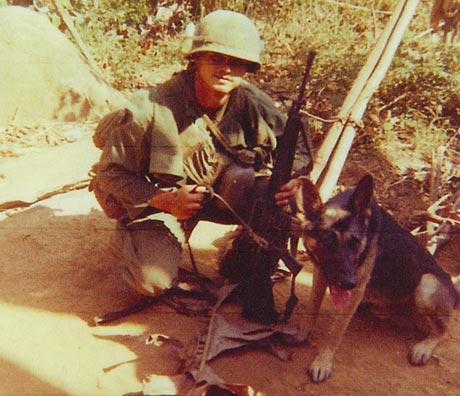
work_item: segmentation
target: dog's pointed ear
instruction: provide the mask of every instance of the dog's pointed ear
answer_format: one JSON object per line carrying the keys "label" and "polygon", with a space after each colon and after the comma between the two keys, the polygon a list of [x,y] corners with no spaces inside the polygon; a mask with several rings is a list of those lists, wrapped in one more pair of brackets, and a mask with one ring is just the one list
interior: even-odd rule
{"label": "dog's pointed ear", "polygon": [[348,208],[352,213],[357,214],[363,214],[370,209],[371,204],[373,197],[373,178],[368,174],[361,179],[357,185],[348,203]]}
{"label": "dog's pointed ear", "polygon": [[317,188],[309,178],[301,176],[300,178],[301,186],[297,195],[297,206],[299,210],[304,216],[307,220],[312,220],[316,219],[319,215],[323,213],[325,209]]}

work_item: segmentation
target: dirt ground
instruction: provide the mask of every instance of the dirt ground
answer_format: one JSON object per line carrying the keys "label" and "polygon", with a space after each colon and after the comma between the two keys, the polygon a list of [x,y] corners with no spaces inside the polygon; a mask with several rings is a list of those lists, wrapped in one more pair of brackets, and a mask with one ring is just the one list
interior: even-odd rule
{"label": "dirt ground", "polygon": [[[147,345],[145,341],[149,334],[164,334],[186,343],[191,341],[207,326],[208,318],[183,315],[161,303],[110,325],[95,327],[88,325],[96,314],[128,306],[136,298],[118,276],[108,244],[109,235],[114,224],[103,215],[93,197],[85,188],[73,190],[31,203],[47,191],[56,191],[55,181],[62,176],[61,186],[75,184],[68,176],[84,178],[97,151],[91,148],[89,132],[84,132],[72,143],[65,143],[50,147],[22,147],[3,145],[4,153],[15,155],[0,160],[0,192],[7,195],[1,199],[24,207],[0,211],[0,378],[0,395],[36,395],[40,396],[71,395],[135,395],[142,391],[142,381],[150,374],[172,374],[180,367],[176,356],[164,348]],[[336,355],[333,374],[330,380],[320,385],[314,385],[308,379],[306,371],[315,354],[314,344],[288,347],[292,360],[282,361],[261,349],[238,350],[217,357],[210,364],[216,373],[228,383],[246,384],[269,396],[332,395],[336,396],[457,395],[460,388],[460,311],[456,310],[448,337],[439,345],[432,360],[426,367],[411,367],[406,358],[408,349],[416,340],[418,335],[405,325],[394,322],[382,322],[364,314],[355,316]],[[413,210],[426,207],[418,184],[409,180],[401,184],[390,167],[371,153],[353,153],[340,182],[351,185],[363,172],[371,172],[378,180],[377,189],[385,205],[404,223],[411,224]],[[216,252],[212,237],[222,238],[229,229],[203,224],[191,239],[199,269],[206,273],[212,273]],[[307,264],[298,278],[297,290],[300,300],[290,321],[295,322],[304,320],[309,287],[309,268]],[[439,262],[454,273],[460,271],[458,256],[460,242],[458,236],[439,252]],[[285,282],[276,287],[277,302],[281,305],[288,294],[289,284]],[[321,340],[321,332],[331,318],[327,300],[319,331],[313,340]],[[225,309],[229,319],[239,316],[239,306]],[[51,158],[50,150],[57,154]]]}

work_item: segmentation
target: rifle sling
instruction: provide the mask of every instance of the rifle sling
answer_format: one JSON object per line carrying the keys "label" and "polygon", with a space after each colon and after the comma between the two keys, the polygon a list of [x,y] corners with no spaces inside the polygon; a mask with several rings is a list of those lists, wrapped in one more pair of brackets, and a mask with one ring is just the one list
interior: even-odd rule
{"label": "rifle sling", "polygon": [[222,133],[216,124],[211,120],[207,114],[204,114],[202,118],[205,122],[206,125],[210,131],[221,145],[231,154],[235,156],[239,155],[238,154],[238,150],[237,150],[230,146],[226,138]]}

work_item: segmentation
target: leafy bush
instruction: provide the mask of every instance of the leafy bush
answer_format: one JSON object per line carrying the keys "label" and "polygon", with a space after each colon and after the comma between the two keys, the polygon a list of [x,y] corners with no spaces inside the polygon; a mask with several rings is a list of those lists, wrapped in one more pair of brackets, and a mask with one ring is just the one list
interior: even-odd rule
{"label": "leafy bush", "polygon": [[[265,42],[264,67],[252,79],[276,99],[281,95],[293,94],[299,81],[308,48],[314,47],[318,52],[309,86],[309,111],[324,118],[334,117],[399,0],[356,0],[352,1],[280,0],[253,1],[249,0],[191,0],[179,2],[173,0],[153,1],[143,0],[132,2],[117,0],[67,0],[66,5],[83,40],[88,45],[109,82],[119,89],[133,89],[156,81],[152,76],[163,76],[184,66],[185,61],[180,51],[181,35],[187,23],[218,8],[223,8],[245,13],[255,21]],[[426,159],[430,158],[434,145],[450,144],[454,149],[459,147],[457,132],[460,122],[460,95],[459,85],[460,65],[457,44],[450,46],[435,40],[433,34],[426,34],[432,1],[422,0],[388,72],[378,91],[371,100],[365,115],[365,126],[360,134],[366,138],[356,140],[384,148],[390,137],[415,149]],[[330,125],[313,119],[314,132],[319,142]],[[173,11],[168,19],[155,18],[161,8]]]}

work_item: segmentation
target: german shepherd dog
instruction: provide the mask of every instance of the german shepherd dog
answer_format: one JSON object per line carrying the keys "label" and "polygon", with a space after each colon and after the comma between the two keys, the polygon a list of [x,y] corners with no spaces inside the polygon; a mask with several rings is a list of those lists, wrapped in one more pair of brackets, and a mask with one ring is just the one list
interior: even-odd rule
{"label": "german shepherd dog", "polygon": [[304,178],[297,198],[300,211],[299,218],[302,224],[300,234],[314,265],[313,282],[308,311],[310,320],[306,331],[311,330],[318,316],[325,291],[329,287],[333,305],[340,314],[335,316],[316,357],[309,368],[310,379],[316,384],[330,378],[334,354],[353,315],[361,303],[368,302],[379,307],[406,307],[413,315],[413,319],[421,320],[427,333],[427,337],[413,346],[407,359],[414,365],[423,365],[428,362],[436,346],[445,334],[451,312],[460,301],[460,287],[454,285],[450,276],[438,265],[433,257],[411,233],[399,225],[392,216],[379,206],[373,196],[373,179],[368,175],[362,178],[355,189],[340,193],[325,204],[321,200],[317,189],[308,179]]}

